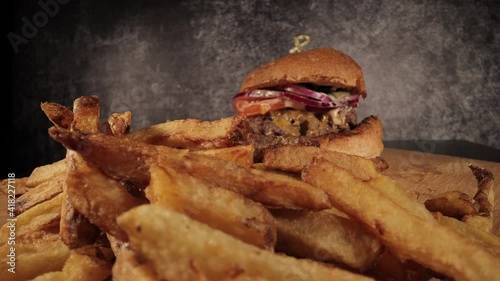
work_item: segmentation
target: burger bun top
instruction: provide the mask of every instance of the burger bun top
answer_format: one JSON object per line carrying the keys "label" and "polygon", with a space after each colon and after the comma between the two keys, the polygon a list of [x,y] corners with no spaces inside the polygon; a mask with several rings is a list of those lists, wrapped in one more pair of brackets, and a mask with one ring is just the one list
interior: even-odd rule
{"label": "burger bun top", "polygon": [[366,90],[363,75],[361,68],[354,59],[342,52],[331,48],[317,48],[288,55],[263,65],[250,72],[244,79],[240,88],[240,92],[249,91],[262,88],[267,88],[279,85],[302,83],[309,83],[324,86],[330,86],[354,91],[366,98]]}

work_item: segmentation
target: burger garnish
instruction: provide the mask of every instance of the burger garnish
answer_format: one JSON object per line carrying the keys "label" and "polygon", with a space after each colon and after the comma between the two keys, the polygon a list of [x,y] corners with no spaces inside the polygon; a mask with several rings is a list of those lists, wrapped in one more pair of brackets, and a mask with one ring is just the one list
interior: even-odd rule
{"label": "burger garnish", "polygon": [[261,148],[268,145],[285,144],[296,144],[315,145],[338,151],[354,154],[370,158],[379,156],[383,148],[381,121],[376,117],[371,115],[358,124],[356,112],[361,99],[367,96],[361,67],[349,56],[340,51],[329,48],[318,48],[288,55],[254,69],[245,77],[239,92],[233,97],[232,105],[237,115],[247,116],[254,135],[249,138]]}
{"label": "burger garnish", "polygon": [[[360,95],[356,93],[352,93],[344,89],[335,89],[331,87],[322,86],[317,86],[310,84],[290,84],[286,85],[281,85],[267,89],[261,89],[237,93],[233,99],[233,107],[238,115],[251,116],[263,116],[263,118],[269,118],[280,127],[288,134],[293,136],[306,135],[316,135],[321,134],[317,131],[320,127],[322,132],[326,133],[350,129],[356,122],[355,112],[354,109],[358,107],[360,100]],[[263,134],[274,134],[281,135],[283,134],[269,130]],[[308,125],[306,129],[304,123]]]}

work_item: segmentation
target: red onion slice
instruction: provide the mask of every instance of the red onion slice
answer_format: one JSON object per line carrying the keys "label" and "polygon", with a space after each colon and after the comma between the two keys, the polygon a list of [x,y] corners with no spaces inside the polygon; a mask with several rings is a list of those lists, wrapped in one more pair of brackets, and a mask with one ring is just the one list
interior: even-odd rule
{"label": "red onion slice", "polygon": [[253,98],[257,100],[267,99],[276,98],[282,96],[283,92],[282,91],[264,90],[254,90],[252,91],[240,92],[233,97],[233,99],[241,97]]}
{"label": "red onion slice", "polygon": [[290,85],[285,85],[276,87],[277,89],[285,91],[299,94],[313,99],[325,102],[331,102],[332,100],[330,96],[324,93],[320,92],[314,91],[305,87],[295,84],[288,84]]}
{"label": "red onion slice", "polygon": [[[347,98],[339,99],[332,98],[328,96],[328,101],[323,97],[316,95],[314,97],[293,91],[287,91],[294,89],[301,88],[302,90],[307,88],[294,85],[288,85],[278,88],[284,91],[270,90],[258,90],[243,92],[236,94],[233,99],[244,99],[253,100],[256,102],[264,100],[279,98],[285,101],[286,106],[300,110],[307,110],[313,112],[321,112],[328,111],[335,108],[347,106],[358,107],[360,99],[358,94],[354,94]],[[327,96],[325,94],[306,89],[312,92]]]}

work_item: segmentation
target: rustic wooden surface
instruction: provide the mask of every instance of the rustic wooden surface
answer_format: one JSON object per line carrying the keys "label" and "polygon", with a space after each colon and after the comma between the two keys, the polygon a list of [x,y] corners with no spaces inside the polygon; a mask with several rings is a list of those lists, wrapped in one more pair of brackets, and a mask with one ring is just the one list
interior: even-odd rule
{"label": "rustic wooden surface", "polygon": [[389,169],[385,171],[385,174],[391,177],[403,188],[408,191],[413,196],[422,202],[433,195],[452,190],[459,190],[473,197],[477,190],[477,183],[474,176],[468,166],[470,163],[487,169],[493,173],[496,179],[495,184],[494,233],[500,236],[500,184],[500,163],[442,155],[396,149],[392,149],[386,148],[381,156],[389,163]]}
{"label": "rustic wooden surface", "polygon": [[[401,187],[410,192],[410,194],[422,202],[426,199],[435,194],[451,190],[459,190],[473,196],[477,189],[476,181],[472,173],[468,167],[471,163],[490,170],[496,177],[495,191],[494,230],[495,234],[500,235],[500,188],[498,183],[500,180],[500,163],[484,161],[433,154],[403,150],[386,148],[382,155],[389,164],[389,169],[385,171],[385,174],[395,179]],[[7,199],[4,194],[0,194],[0,224],[5,223],[7,218],[6,210],[7,206]]]}

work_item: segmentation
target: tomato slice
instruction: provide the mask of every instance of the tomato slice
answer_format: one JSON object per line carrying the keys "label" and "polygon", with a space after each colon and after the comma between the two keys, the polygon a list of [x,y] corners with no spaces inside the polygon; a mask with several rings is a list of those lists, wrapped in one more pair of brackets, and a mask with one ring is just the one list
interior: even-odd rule
{"label": "tomato slice", "polygon": [[234,109],[238,115],[249,116],[262,115],[275,110],[282,109],[286,107],[285,101],[281,97],[269,99],[257,99],[241,96],[242,97],[237,97],[233,99],[232,104]]}

